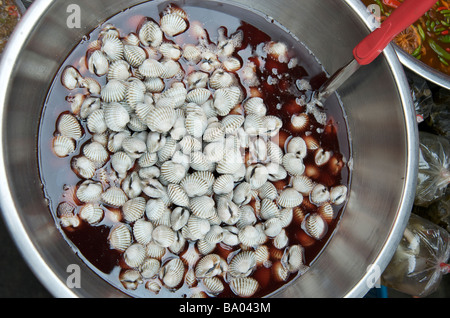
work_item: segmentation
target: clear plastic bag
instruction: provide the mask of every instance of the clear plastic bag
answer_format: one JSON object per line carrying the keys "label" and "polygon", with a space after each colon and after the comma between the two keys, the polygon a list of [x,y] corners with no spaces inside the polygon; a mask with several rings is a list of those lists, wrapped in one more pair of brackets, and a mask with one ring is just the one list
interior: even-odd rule
{"label": "clear plastic bag", "polygon": [[450,232],[450,190],[447,190],[447,194],[443,198],[429,206],[425,211],[426,217],[434,223],[445,229]]}
{"label": "clear plastic bag", "polygon": [[418,206],[428,207],[431,204],[444,196],[447,187],[450,182],[450,141],[445,137],[425,132],[419,132],[420,152],[418,178],[414,204]]}
{"label": "clear plastic bag", "polygon": [[397,250],[386,269],[383,273],[381,279],[382,284],[397,291],[413,296],[420,297],[428,296],[437,290],[444,274],[446,274],[450,271],[450,267],[447,263],[450,255],[450,247],[449,242],[450,236],[448,232],[432,222],[420,217],[415,214],[411,214],[409,221]]}
{"label": "clear plastic bag", "polygon": [[450,91],[445,89],[440,89],[435,95],[435,102],[431,109],[429,116],[426,122],[429,127],[436,133],[445,137],[450,138]]}
{"label": "clear plastic bag", "polygon": [[416,113],[416,118],[418,123],[422,122],[430,116],[431,110],[434,105],[432,92],[431,91],[426,80],[419,76],[413,73],[409,72],[408,75],[408,80],[410,87],[412,98]]}

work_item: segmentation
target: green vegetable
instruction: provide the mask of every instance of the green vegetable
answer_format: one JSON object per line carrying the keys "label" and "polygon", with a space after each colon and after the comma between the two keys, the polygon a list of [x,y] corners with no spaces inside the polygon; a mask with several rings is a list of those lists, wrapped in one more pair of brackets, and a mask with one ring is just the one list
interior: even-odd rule
{"label": "green vegetable", "polygon": [[449,53],[435,42],[433,39],[428,39],[428,42],[430,46],[438,55],[446,60],[450,60],[450,53]]}
{"label": "green vegetable", "polygon": [[450,43],[450,34],[446,34],[448,35],[442,35],[438,37],[438,40],[444,43]]}
{"label": "green vegetable", "polygon": [[418,27],[417,28],[420,35],[423,41],[424,39],[425,41],[425,33],[420,24],[416,26]]}
{"label": "green vegetable", "polygon": [[415,50],[412,54],[412,56],[416,57],[420,54],[422,46],[419,46],[419,47],[415,49]]}

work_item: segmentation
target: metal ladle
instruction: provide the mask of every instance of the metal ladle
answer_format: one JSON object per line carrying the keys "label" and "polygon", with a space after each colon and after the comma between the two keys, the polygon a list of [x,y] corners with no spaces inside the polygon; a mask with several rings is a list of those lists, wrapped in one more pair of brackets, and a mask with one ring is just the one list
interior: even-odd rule
{"label": "metal ladle", "polygon": [[311,98],[316,101],[323,104],[329,96],[333,94],[336,90],[362,66],[369,64],[376,58],[397,35],[419,19],[424,14],[436,3],[436,0],[405,0],[381,25],[381,26],[364,38],[353,50],[353,59],[348,63],[333,74],[317,91],[313,92]]}

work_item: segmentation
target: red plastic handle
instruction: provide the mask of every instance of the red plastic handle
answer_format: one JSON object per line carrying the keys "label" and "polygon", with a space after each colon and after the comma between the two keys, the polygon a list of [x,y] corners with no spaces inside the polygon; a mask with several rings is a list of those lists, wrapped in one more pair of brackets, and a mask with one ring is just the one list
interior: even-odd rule
{"label": "red plastic handle", "polygon": [[366,65],[372,62],[386,47],[397,35],[419,19],[423,15],[438,1],[436,0],[405,0],[399,7],[395,9],[391,15],[381,24],[381,26],[366,37],[354,48],[353,53],[354,57],[360,65]]}

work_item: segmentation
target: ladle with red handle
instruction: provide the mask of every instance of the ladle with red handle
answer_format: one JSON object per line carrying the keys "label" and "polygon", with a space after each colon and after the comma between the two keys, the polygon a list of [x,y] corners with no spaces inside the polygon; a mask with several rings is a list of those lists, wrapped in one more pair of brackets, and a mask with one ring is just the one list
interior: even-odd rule
{"label": "ladle with red handle", "polygon": [[321,87],[315,94],[315,99],[322,103],[354,73],[358,70],[360,66],[370,64],[386,47],[397,35],[419,19],[423,15],[436,3],[436,0],[405,0],[381,25],[381,26],[372,32],[359,43],[353,50],[353,59],[347,64],[332,75]]}

